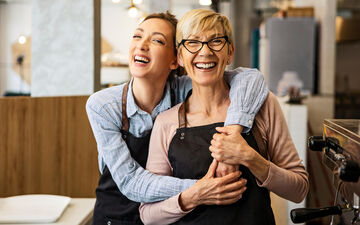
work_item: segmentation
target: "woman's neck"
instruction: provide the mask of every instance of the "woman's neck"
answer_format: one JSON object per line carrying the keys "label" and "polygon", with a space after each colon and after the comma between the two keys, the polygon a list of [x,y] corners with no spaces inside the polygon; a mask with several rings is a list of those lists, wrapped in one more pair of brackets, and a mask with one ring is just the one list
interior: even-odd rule
{"label": "woman's neck", "polygon": [[135,77],[133,81],[132,88],[132,89],[136,104],[143,110],[148,113],[151,114],[153,110],[163,97],[164,89],[166,82],[166,80],[162,81],[158,81],[154,82],[154,81],[142,78],[137,78]]}
{"label": "woman's neck", "polygon": [[201,118],[203,119],[199,120],[204,122],[204,124],[208,123],[224,121],[226,117],[227,109],[230,103],[229,94],[229,88],[226,82],[223,80],[211,86],[202,86],[192,82],[193,88],[192,94],[187,102],[187,118],[191,126],[198,125],[202,125],[193,122]]}

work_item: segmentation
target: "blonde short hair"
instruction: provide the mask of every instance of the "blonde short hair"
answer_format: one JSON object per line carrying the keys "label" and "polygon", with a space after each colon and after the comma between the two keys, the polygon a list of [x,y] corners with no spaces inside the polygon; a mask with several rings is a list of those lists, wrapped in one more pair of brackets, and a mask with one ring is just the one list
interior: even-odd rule
{"label": "blonde short hair", "polygon": [[186,13],[180,20],[177,25],[176,36],[176,45],[178,46],[183,39],[187,39],[190,35],[194,34],[208,30],[214,29],[216,26],[220,25],[223,27],[225,35],[229,38],[228,40],[230,44],[233,44],[232,30],[231,25],[229,19],[225,16],[219,13],[217,13],[211,10],[205,9],[195,9]]}

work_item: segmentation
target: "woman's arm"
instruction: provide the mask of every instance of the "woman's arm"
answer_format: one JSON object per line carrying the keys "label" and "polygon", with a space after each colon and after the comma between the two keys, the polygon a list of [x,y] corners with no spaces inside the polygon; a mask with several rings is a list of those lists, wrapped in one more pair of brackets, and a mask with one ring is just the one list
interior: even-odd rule
{"label": "woman's arm", "polygon": [[267,151],[269,156],[269,160],[265,159],[253,149],[247,145],[246,141],[242,138],[239,132],[233,132],[228,128],[221,128],[217,129],[223,134],[215,134],[211,144],[210,150],[214,158],[225,163],[234,164],[242,164],[248,167],[257,178],[259,186],[264,187],[282,197],[295,202],[301,202],[305,197],[308,191],[308,175],[293,143],[279,104],[274,96],[271,92],[263,107],[256,118],[260,133],[267,142]]}
{"label": "woman's arm", "polygon": [[168,224],[176,222],[195,208],[200,205],[224,205],[231,204],[239,200],[246,189],[246,180],[240,179],[239,181],[240,171],[234,172],[220,178],[214,178],[215,171],[217,166],[218,161],[213,160],[206,175],[201,179],[195,183],[195,185],[178,195],[163,201],[155,203],[143,203],[140,207],[140,217],[144,224],[151,225]]}
{"label": "woman's arm", "polygon": [[86,105],[86,109],[88,116],[97,144],[99,156],[99,168],[102,173],[103,166],[107,165],[112,175],[113,179],[117,185],[121,193],[131,200],[139,202],[153,202],[163,200],[178,194],[194,184],[195,180],[183,180],[172,177],[155,175],[144,169],[131,157],[129,150],[120,132],[121,126],[121,107],[115,104],[115,100],[110,98],[109,90],[94,93],[88,100]]}
{"label": "woman's arm", "polygon": [[[218,163],[214,160],[209,169],[208,173],[191,187],[180,194],[164,201],[148,204],[142,204],[140,207],[140,215],[144,224],[167,224],[175,222],[184,216],[194,208],[199,205],[204,204],[230,204],[241,198],[242,194],[245,190],[245,185],[246,181],[243,179],[238,180],[241,172],[237,171],[220,178],[214,178],[215,171]],[[150,141],[149,153],[147,165],[147,169],[159,175],[172,175],[172,170],[171,165],[167,156],[168,147],[176,131],[177,123],[168,123],[163,121],[174,119],[173,115],[168,111],[160,115],[159,115],[154,124]]]}
{"label": "woman's arm", "polygon": [[238,124],[244,127],[243,132],[248,132],[252,127],[254,119],[256,115],[265,101],[268,95],[269,91],[263,76],[257,69],[245,68],[238,67],[234,70],[230,71],[225,71],[224,76],[231,88],[229,94],[231,103],[228,109],[227,116],[225,122],[225,126],[230,125],[234,125]]}

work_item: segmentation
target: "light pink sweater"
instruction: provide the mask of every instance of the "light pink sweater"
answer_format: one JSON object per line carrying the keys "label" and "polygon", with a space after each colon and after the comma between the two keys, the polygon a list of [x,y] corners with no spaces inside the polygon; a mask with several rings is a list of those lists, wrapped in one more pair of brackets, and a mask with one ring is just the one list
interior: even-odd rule
{"label": "light pink sweater", "polygon": [[[308,175],[302,162],[298,155],[289,133],[286,122],[279,104],[275,96],[270,92],[264,104],[255,118],[257,124],[262,137],[266,141],[268,148],[268,154],[270,162],[270,166],[267,179],[262,184],[258,182],[259,187],[264,187],[281,197],[296,202],[302,201],[305,197],[308,191]],[[150,141],[149,154],[147,164],[147,169],[155,174],[166,175],[172,175],[172,168],[168,158],[168,151],[170,143],[178,127],[178,112],[180,104],[164,112],[157,117],[152,132]],[[144,224],[167,224],[175,222],[188,213],[181,210],[178,199],[180,194],[160,202],[148,204],[142,204],[140,207],[140,215]]]}

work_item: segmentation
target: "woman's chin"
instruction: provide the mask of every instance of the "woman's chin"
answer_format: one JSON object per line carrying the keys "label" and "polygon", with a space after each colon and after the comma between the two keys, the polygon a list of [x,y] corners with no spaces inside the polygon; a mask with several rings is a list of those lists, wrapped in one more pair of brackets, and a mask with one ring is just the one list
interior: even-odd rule
{"label": "woman's chin", "polygon": [[148,71],[146,71],[142,69],[134,68],[130,68],[130,75],[131,73],[132,77],[137,78],[143,78],[148,76]]}
{"label": "woman's chin", "polygon": [[213,79],[196,79],[198,80],[193,80],[193,83],[199,86],[207,87],[216,85],[219,81],[220,83],[220,81]]}

